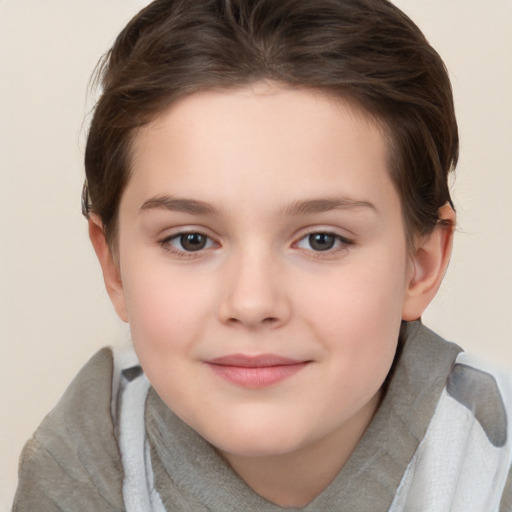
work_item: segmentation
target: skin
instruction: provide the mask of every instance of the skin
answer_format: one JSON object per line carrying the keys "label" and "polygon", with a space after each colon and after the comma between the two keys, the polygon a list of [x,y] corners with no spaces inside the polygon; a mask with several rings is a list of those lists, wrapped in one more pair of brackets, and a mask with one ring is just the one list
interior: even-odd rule
{"label": "skin", "polygon": [[[401,319],[417,320],[436,292],[447,265],[451,247],[451,229],[436,228],[432,234],[416,240],[416,249],[408,251],[399,198],[389,176],[386,141],[380,126],[344,101],[315,92],[262,83],[243,89],[197,93],[175,103],[135,136],[132,175],[120,203],[116,260],[105,241],[99,218],[90,219],[90,235],[103,269],[106,285],[119,316],[130,325],[133,343],[145,373],[163,400],[180,418],[213,444],[238,474],[258,493],[281,506],[305,506],[333,480],[356,446],[378,406],[381,388],[394,358]],[[211,360],[234,354],[249,356],[271,354],[301,362],[299,370],[273,384],[260,386],[235,383],[218,374]],[[453,211],[445,206],[441,216],[454,221]],[[196,245],[186,245],[185,233],[193,234]]]}

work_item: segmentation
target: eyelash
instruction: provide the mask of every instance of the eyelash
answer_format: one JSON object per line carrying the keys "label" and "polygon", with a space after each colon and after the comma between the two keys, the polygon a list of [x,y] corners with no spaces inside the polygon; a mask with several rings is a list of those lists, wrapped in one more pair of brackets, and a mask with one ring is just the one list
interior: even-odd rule
{"label": "eyelash", "polygon": [[335,238],[334,239],[334,243],[338,242],[338,246],[333,248],[324,250],[304,249],[306,251],[313,257],[318,258],[327,257],[335,255],[342,251],[347,250],[348,247],[354,244],[354,241],[345,237],[334,232],[319,230],[314,230],[303,235],[294,245],[300,248],[299,245],[300,242],[310,239],[311,236],[316,235],[321,235]]}
{"label": "eyelash", "polygon": [[[177,233],[158,241],[159,246],[164,250],[179,258],[187,259],[196,258],[203,254],[205,250],[211,249],[215,246],[219,248],[219,244],[213,240],[210,236],[198,231],[186,231]],[[293,246],[298,248],[307,252],[312,256],[317,258],[328,257],[336,254],[342,251],[347,250],[348,246],[353,245],[354,241],[336,233],[328,231],[317,230],[309,232],[303,235]],[[315,235],[322,235],[334,238],[334,243],[338,243],[337,247],[331,249],[321,250],[308,249],[298,246],[302,241],[306,240]],[[172,242],[191,235],[196,236],[205,237],[205,243],[209,246],[194,250],[178,249],[173,246]]]}
{"label": "eyelash", "polygon": [[[157,242],[163,250],[179,258],[189,259],[198,257],[205,252],[204,251],[212,248],[212,246],[220,246],[211,237],[198,231],[184,231],[167,237]],[[206,239],[206,244],[210,244],[210,246],[191,251],[176,249],[172,244],[173,241],[181,239],[188,235],[198,235]]]}

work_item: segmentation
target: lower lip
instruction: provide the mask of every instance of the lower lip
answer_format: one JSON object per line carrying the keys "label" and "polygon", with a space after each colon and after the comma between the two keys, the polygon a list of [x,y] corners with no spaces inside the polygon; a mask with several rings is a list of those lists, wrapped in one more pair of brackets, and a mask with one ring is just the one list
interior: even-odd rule
{"label": "lower lip", "polygon": [[247,367],[223,365],[207,363],[210,368],[219,376],[224,379],[239,386],[249,388],[255,389],[268,387],[276,384],[296,374],[306,366],[308,362],[294,364],[260,367]]}

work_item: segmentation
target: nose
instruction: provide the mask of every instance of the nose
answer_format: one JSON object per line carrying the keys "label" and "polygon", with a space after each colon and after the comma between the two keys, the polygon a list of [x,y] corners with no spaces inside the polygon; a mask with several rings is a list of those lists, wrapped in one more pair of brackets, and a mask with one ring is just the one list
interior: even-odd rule
{"label": "nose", "polygon": [[289,300],[285,278],[279,265],[267,254],[246,251],[243,255],[230,261],[226,279],[223,280],[224,291],[219,308],[219,318],[224,324],[238,325],[253,329],[262,327],[277,328],[287,324],[291,314],[291,304]]}

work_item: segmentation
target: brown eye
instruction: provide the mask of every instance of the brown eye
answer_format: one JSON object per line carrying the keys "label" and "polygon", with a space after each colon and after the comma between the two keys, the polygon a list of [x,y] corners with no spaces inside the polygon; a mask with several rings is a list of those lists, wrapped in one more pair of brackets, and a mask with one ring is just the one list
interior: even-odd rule
{"label": "brown eye", "polygon": [[200,232],[189,231],[176,234],[165,238],[159,241],[158,243],[163,250],[177,257],[192,257],[195,252],[197,257],[202,256],[202,254],[210,249],[219,248],[218,244],[210,237]]}
{"label": "brown eye", "polygon": [[298,248],[316,253],[326,252],[331,251],[329,253],[344,249],[353,244],[353,241],[335,233],[317,231],[306,235],[295,244]]}
{"label": "brown eye", "polygon": [[198,251],[204,249],[206,246],[208,241],[208,237],[200,233],[185,233],[178,236],[179,244],[183,250],[191,252],[192,251]]}
{"label": "brown eye", "polygon": [[311,248],[316,251],[325,251],[329,250],[333,248],[336,242],[336,238],[334,235],[327,233],[315,233],[308,236],[308,241]]}

